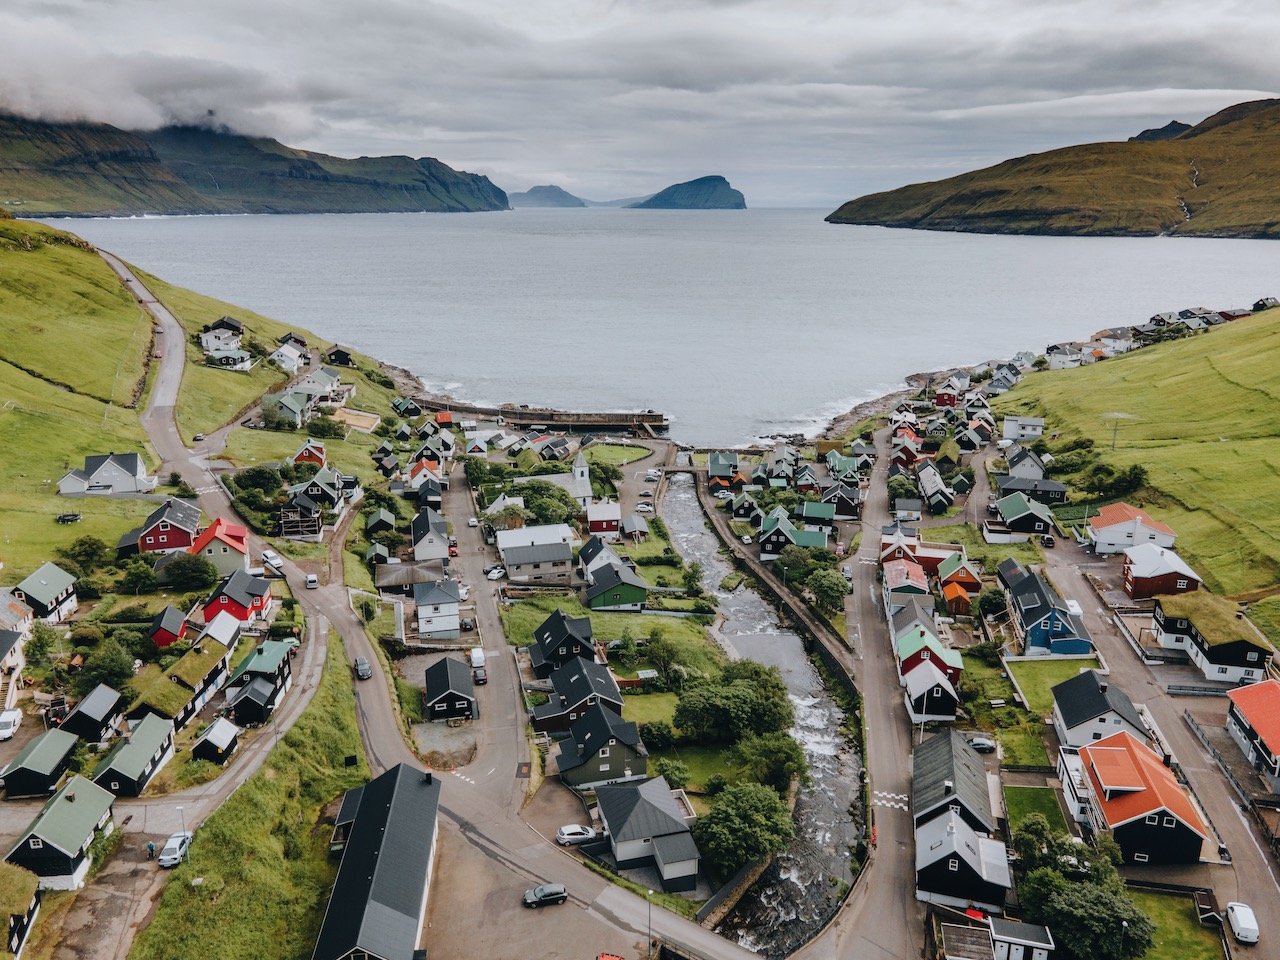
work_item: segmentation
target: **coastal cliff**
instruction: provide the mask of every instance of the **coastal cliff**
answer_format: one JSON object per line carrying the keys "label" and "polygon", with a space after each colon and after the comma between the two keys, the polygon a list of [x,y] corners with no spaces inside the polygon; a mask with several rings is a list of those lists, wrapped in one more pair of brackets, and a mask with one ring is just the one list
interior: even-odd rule
{"label": "coastal cliff", "polygon": [[744,194],[731,187],[729,183],[723,176],[713,175],[669,186],[646,200],[631,205],[630,209],[746,209]]}
{"label": "coastal cliff", "polygon": [[1155,235],[1280,238],[1280,194],[1274,187],[1280,175],[1280,99],[1237,104],[1168,139],[1148,139],[1080,145],[1008,160],[998,165],[936,182],[915,184],[849,201],[827,217],[827,222],[984,233],[1144,236]]}

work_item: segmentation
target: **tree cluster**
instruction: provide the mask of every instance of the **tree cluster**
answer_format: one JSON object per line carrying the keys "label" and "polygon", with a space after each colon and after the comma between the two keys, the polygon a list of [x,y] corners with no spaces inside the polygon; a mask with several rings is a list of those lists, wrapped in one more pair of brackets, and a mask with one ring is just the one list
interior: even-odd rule
{"label": "tree cluster", "polygon": [[794,837],[794,827],[789,811],[777,792],[762,784],[745,782],[726,786],[718,795],[710,811],[699,819],[693,829],[694,837],[702,856],[711,870],[721,878],[729,878],[745,865],[772,855],[783,849]]}

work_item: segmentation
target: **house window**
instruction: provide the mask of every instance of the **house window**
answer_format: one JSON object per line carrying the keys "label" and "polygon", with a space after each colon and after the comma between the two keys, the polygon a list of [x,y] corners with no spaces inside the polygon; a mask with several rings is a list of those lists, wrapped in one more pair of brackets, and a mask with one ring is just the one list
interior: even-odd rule
{"label": "house window", "polygon": [[117,790],[121,787],[118,781],[112,781],[110,789],[113,791]]}
{"label": "house window", "polygon": [[1251,662],[1256,662],[1259,658],[1260,654],[1255,651],[1253,652],[1249,652],[1247,656],[1247,660]]}
{"label": "house window", "polygon": [[1218,668],[1218,674],[1225,674],[1228,672],[1228,668],[1224,666]]}
{"label": "house window", "polygon": [[166,521],[161,521],[158,528],[162,531],[166,531],[170,528],[170,524]]}
{"label": "house window", "polygon": [[1176,589],[1184,589],[1188,586],[1188,581],[1184,579],[1180,579],[1176,581]]}
{"label": "house window", "polygon": [[1134,856],[1134,861],[1138,863],[1147,863],[1149,860],[1149,856],[1144,853],[1136,853]]}
{"label": "house window", "polygon": [[601,748],[598,752],[598,756],[601,758],[607,758],[609,755],[609,748],[605,747],[606,748]]}
{"label": "house window", "polygon": [[221,604],[225,604],[228,602],[228,598],[224,595],[224,596],[219,597],[219,601]]}
{"label": "house window", "polygon": [[1170,816],[1163,817],[1163,826],[1167,828],[1175,827],[1176,821],[1174,817]]}
{"label": "house window", "polygon": [[952,858],[948,860],[948,869],[951,871],[958,871],[959,866],[958,859]]}
{"label": "house window", "polygon": [[606,763],[598,765],[598,770],[601,772],[608,772],[610,769],[610,765]]}
{"label": "house window", "polygon": [[577,719],[577,713],[570,713],[570,715],[569,719],[572,721]]}
{"label": "house window", "polygon": [[1158,825],[1159,821],[1159,814],[1151,814],[1146,816],[1145,822],[1150,825]]}
{"label": "house window", "polygon": [[154,542],[153,538],[151,536],[147,536],[144,541],[148,544],[150,544]]}
{"label": "house window", "polygon": [[940,697],[942,694],[942,689],[939,684],[939,686],[935,686],[933,690],[932,697]]}
{"label": "house window", "polygon": [[434,709],[437,711],[441,711],[446,710],[447,704],[440,703],[435,705]]}
{"label": "house window", "polygon": [[931,657],[931,651],[927,650],[923,650],[921,654],[921,660],[929,660]]}
{"label": "house window", "polygon": [[29,844],[31,849],[43,849],[43,842],[40,838],[32,837]]}

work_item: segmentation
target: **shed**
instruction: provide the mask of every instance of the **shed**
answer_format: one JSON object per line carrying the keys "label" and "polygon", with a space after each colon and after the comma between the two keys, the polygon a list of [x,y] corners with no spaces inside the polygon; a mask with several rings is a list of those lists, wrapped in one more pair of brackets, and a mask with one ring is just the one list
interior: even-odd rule
{"label": "shed", "polygon": [[223,765],[237,747],[240,730],[235,724],[224,718],[218,717],[196,739],[191,749],[193,759],[210,761],[219,765]]}

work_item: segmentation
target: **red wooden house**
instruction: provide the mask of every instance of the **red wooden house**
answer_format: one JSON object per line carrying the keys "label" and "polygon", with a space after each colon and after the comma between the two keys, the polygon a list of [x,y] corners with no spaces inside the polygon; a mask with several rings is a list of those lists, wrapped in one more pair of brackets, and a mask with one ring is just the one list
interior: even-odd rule
{"label": "red wooden house", "polygon": [[312,463],[320,467],[326,466],[326,449],[323,442],[308,438],[306,441],[292,457],[292,462],[296,464],[301,463]]}
{"label": "red wooden house", "polygon": [[147,517],[143,524],[125,534],[118,543],[117,552],[122,557],[142,553],[168,553],[188,549],[198,537],[201,512],[199,507],[182,500],[169,499]]}
{"label": "red wooden house", "polygon": [[1127,595],[1136,600],[1157,596],[1195,591],[1201,587],[1201,581],[1195,571],[1172,550],[1152,543],[1145,543],[1125,549],[1123,586]]}
{"label": "red wooden house", "polygon": [[185,637],[188,627],[187,620],[180,610],[171,605],[167,605],[153,620],[149,629],[149,635],[158,648],[162,649],[182,641]]}
{"label": "red wooden house", "polygon": [[242,570],[238,570],[218,585],[204,606],[204,619],[207,624],[219,613],[227,612],[243,624],[263,619],[269,614],[272,598],[270,583],[265,579],[251,575]]}

